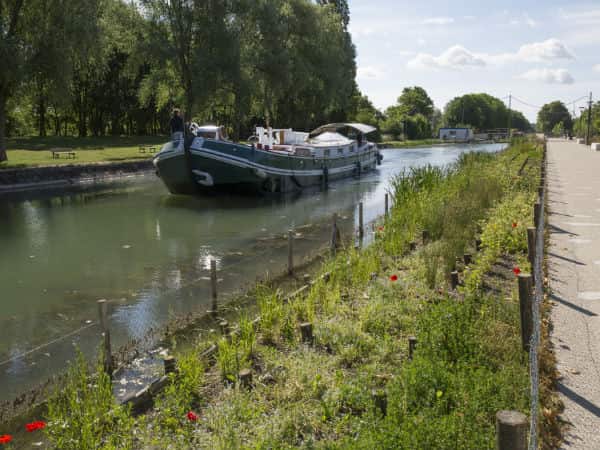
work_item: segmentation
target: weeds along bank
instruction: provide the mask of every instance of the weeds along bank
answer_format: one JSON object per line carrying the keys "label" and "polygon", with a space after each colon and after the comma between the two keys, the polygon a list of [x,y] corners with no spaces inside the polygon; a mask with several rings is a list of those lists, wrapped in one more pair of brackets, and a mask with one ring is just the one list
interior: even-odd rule
{"label": "weeds along bank", "polygon": [[[90,377],[81,364],[72,368],[69,384],[51,399],[44,433],[55,447],[65,449],[118,448],[335,448],[476,449],[495,448],[494,415],[499,409],[529,411],[529,380],[526,354],[521,351],[518,302],[514,270],[528,271],[526,237],[539,178],[540,149],[532,142],[520,142],[498,155],[469,153],[450,169],[423,168],[398,177],[393,184],[394,206],[388,219],[377,228],[375,243],[363,250],[342,250],[321,269],[330,276],[317,278],[305,295],[286,301],[283,293],[262,285],[257,290],[259,322],[251,314],[241,314],[234,334],[220,339],[215,359],[201,361],[199,355],[210,343],[200,341],[194,349],[178,353],[178,370],[149,413],[135,418],[112,401],[108,376]],[[456,292],[450,288],[450,271],[459,270],[461,283]],[[313,335],[300,335],[299,324],[311,323]],[[465,252],[474,255],[467,268],[461,260]],[[409,352],[410,336],[416,337],[416,348]],[[482,240],[480,252],[475,249],[475,238]]]}

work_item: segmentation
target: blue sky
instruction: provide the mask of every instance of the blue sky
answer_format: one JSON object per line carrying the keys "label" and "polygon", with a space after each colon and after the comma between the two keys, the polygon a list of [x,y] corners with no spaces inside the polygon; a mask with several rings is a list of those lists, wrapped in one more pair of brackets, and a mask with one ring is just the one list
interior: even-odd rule
{"label": "blue sky", "polygon": [[[521,111],[531,120],[535,120],[537,109],[520,101],[536,106],[558,99],[566,103],[594,92],[600,100],[600,1],[591,2],[543,0],[499,1],[471,0],[450,2],[435,0],[410,1],[378,0],[349,0],[351,12],[350,30],[357,49],[358,83],[362,91],[381,109],[394,104],[403,87],[417,85],[424,87],[441,110],[452,97],[471,92],[485,92],[503,99],[510,93],[514,96],[513,107]],[[585,105],[586,99],[567,106],[579,113],[579,107]]]}

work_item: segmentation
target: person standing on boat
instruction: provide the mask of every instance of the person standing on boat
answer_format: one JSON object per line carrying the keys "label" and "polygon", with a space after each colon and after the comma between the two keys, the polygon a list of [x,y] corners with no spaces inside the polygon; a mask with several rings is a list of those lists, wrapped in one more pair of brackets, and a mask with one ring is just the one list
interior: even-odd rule
{"label": "person standing on boat", "polygon": [[176,108],[173,111],[173,115],[170,121],[170,128],[172,137],[174,140],[178,140],[183,139],[184,133],[184,123],[183,119],[180,114],[180,110]]}

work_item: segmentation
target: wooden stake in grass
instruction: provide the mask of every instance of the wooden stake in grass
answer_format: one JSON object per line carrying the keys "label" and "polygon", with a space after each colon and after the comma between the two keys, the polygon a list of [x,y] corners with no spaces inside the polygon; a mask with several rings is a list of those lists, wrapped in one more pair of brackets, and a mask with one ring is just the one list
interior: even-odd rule
{"label": "wooden stake in grass", "polygon": [[164,371],[165,375],[167,375],[176,371],[176,359],[172,356],[167,356],[163,361],[164,367]]}
{"label": "wooden stake in grass", "polygon": [[301,338],[302,336],[302,342],[309,345],[313,345],[314,341],[313,328],[312,323],[308,322],[307,322],[300,324]]}
{"label": "wooden stake in grass", "polygon": [[331,251],[334,256],[339,245],[340,237],[340,233],[337,224],[337,217],[338,219],[337,213],[333,213],[332,225],[331,246]]}
{"label": "wooden stake in grass", "polygon": [[102,299],[97,301],[98,307],[100,324],[103,338],[104,367],[105,372],[112,377],[113,363],[111,349],[110,331],[108,326],[107,305],[107,301],[104,299]]}
{"label": "wooden stake in grass", "polygon": [[219,323],[219,324],[222,335],[223,336],[225,337],[229,335],[231,331],[229,324],[227,320],[224,320]]}
{"label": "wooden stake in grass", "polygon": [[537,228],[539,226],[541,218],[541,203],[538,201],[537,201],[534,206],[534,226]]}
{"label": "wooden stake in grass", "polygon": [[385,217],[387,218],[389,211],[389,195],[387,192],[385,195]]}
{"label": "wooden stake in grass", "polygon": [[422,233],[422,239],[423,245],[426,245],[429,240],[430,236],[430,234],[428,230],[423,230]]}
{"label": "wooden stake in grass", "polygon": [[530,274],[522,273],[518,275],[518,287],[520,307],[521,330],[522,342],[522,349],[529,352],[530,346],[530,340],[533,327],[532,318],[532,279]]}
{"label": "wooden stake in grass", "polygon": [[288,275],[292,275],[293,273],[293,246],[294,234],[293,230],[288,230]]}
{"label": "wooden stake in grass", "polygon": [[374,401],[375,407],[380,411],[383,416],[387,416],[387,396],[386,392],[382,389],[372,390],[372,397]]}
{"label": "wooden stake in grass", "polygon": [[408,353],[409,361],[413,359],[414,352],[416,348],[417,344],[417,338],[414,336],[409,336],[408,341],[408,349],[409,355]]}
{"label": "wooden stake in grass", "polygon": [[472,263],[472,255],[467,253],[466,252],[463,256],[464,264],[468,266],[469,265]]}
{"label": "wooden stake in grass", "polygon": [[211,271],[210,275],[211,281],[211,294],[212,302],[211,311],[213,315],[216,315],[218,307],[217,300],[217,276],[216,261],[213,259],[211,259],[210,264],[210,271]]}
{"label": "wooden stake in grass", "polygon": [[535,254],[536,232],[536,228],[532,227],[528,227],[527,230],[528,255],[528,258],[530,263],[532,267],[533,268],[535,260]]}
{"label": "wooden stake in grass", "polygon": [[503,410],[496,413],[496,450],[527,450],[528,419],[526,415],[517,411],[509,411]]}
{"label": "wooden stake in grass", "polygon": [[239,374],[240,386],[247,389],[251,388],[252,384],[252,372],[248,369],[244,369],[239,372]]}
{"label": "wooden stake in grass", "polygon": [[359,238],[362,239],[364,235],[364,213],[363,202],[359,202],[358,218],[359,220]]}
{"label": "wooden stake in grass", "polygon": [[459,284],[459,276],[457,271],[452,271],[450,275],[451,275],[451,288],[452,290],[456,290]]}

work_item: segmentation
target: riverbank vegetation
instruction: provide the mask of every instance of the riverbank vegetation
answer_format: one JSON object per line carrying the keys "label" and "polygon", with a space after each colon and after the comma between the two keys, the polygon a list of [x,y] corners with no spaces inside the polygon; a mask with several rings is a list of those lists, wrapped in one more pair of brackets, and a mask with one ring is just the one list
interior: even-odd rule
{"label": "riverbank vegetation", "polygon": [[[393,185],[394,206],[389,217],[375,227],[373,244],[361,250],[348,247],[327,260],[306,292],[291,298],[267,284],[256,288],[257,306],[240,312],[234,334],[217,339],[217,359],[200,361],[199,356],[211,343],[201,339],[191,348],[173,349],[178,359],[178,373],[170,375],[172,384],[157,398],[150,413],[131,419],[126,410],[111,401],[108,377],[93,378],[79,370],[72,370],[73,381],[53,396],[45,430],[48,440],[62,448],[90,448],[85,442],[104,448],[395,448],[494,448],[494,414],[500,409],[529,410],[529,381],[526,355],[521,351],[515,272],[528,270],[526,251],[526,229],[532,221],[532,208],[539,180],[540,147],[530,142],[520,142],[500,154],[466,153],[455,166],[445,169],[427,167],[413,170],[396,178]],[[460,272],[461,284],[456,291],[450,288],[449,275],[454,268]],[[85,413],[73,418],[72,401],[82,410],[89,401],[93,417]],[[311,323],[313,336],[302,336],[298,329],[300,323]],[[88,384],[103,385],[96,396],[85,394]],[[250,370],[253,381],[241,383],[240,372]],[[472,261],[465,264],[462,254],[472,254]],[[416,347],[409,349],[410,336],[416,337]],[[475,238],[482,242],[479,253],[475,247]],[[254,323],[254,310],[261,319]],[[66,428],[69,438],[60,437]]]}

